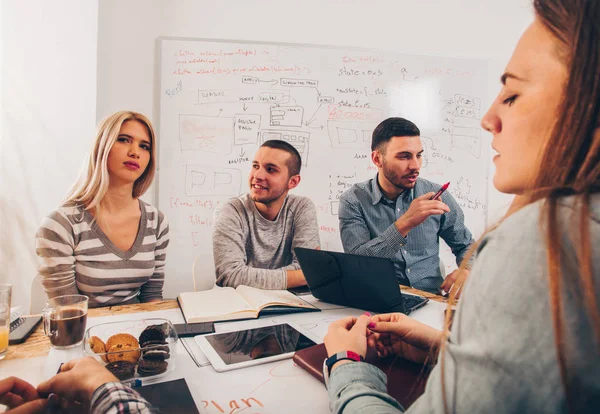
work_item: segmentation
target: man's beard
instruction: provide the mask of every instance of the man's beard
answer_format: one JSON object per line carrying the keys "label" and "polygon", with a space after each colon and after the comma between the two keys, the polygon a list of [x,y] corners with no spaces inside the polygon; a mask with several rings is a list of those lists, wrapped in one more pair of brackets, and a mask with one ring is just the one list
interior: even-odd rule
{"label": "man's beard", "polygon": [[252,201],[267,205],[267,206],[276,201],[285,193],[284,189],[277,194],[261,196],[255,194],[255,195],[250,194]]}
{"label": "man's beard", "polygon": [[[402,178],[398,176],[398,174],[392,169],[387,168],[385,161],[383,161],[382,166],[382,171],[385,178],[392,184],[397,188],[403,190],[411,190],[414,186],[414,184],[410,186],[406,186],[402,184]],[[405,175],[420,174],[416,171]]]}

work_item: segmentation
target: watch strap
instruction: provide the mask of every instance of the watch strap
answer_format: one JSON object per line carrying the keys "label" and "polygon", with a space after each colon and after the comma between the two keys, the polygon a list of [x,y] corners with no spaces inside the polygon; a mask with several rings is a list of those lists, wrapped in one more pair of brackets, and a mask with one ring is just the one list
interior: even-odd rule
{"label": "watch strap", "polygon": [[350,360],[358,362],[364,361],[363,356],[355,352],[351,351],[343,351],[335,354],[324,360],[323,365],[323,373],[326,387],[328,387],[330,371],[332,366],[336,363],[343,360]]}

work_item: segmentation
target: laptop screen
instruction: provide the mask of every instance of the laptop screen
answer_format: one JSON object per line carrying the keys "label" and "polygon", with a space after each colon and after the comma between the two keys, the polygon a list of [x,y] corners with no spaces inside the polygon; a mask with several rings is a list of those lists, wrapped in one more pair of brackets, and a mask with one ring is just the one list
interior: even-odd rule
{"label": "laptop screen", "polygon": [[395,273],[393,262],[389,259],[380,258],[319,250],[296,248],[295,252],[305,277],[313,295],[317,298],[324,301],[350,307],[369,310],[378,313],[387,312],[400,312],[405,313],[404,302]]}

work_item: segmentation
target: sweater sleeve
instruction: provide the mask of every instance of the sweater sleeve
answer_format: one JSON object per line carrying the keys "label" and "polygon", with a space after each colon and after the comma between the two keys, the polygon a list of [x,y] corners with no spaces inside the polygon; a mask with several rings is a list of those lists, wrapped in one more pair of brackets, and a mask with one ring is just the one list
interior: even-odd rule
{"label": "sweater sleeve", "polygon": [[42,283],[49,298],[53,298],[52,297],[79,293],[76,284],[74,247],[75,245],[73,227],[63,212],[57,210],[44,219],[36,234],[35,242],[36,244],[36,252],[40,259],[40,264],[38,268],[38,272],[42,279]]}
{"label": "sweater sleeve", "polygon": [[294,215],[294,234],[292,242],[292,253],[293,259],[292,263],[284,268],[287,270],[294,270],[301,269],[295,253],[295,248],[297,247],[315,249],[320,247],[320,240],[316,208],[313,202],[309,199],[305,198]]}

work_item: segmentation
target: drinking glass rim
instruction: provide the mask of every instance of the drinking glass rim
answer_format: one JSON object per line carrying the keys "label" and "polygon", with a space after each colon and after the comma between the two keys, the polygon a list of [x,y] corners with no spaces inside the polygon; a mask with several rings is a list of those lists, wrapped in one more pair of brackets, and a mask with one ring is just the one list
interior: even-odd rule
{"label": "drinking glass rim", "polygon": [[[50,304],[49,302],[57,299],[63,298],[76,297],[81,298],[83,299],[77,302],[76,303],[84,302],[85,301],[89,301],[89,297],[85,295],[77,294],[71,294],[69,295],[62,295],[53,297],[48,299],[47,305],[51,305]],[[71,305],[74,304],[74,303],[69,304]]]}

